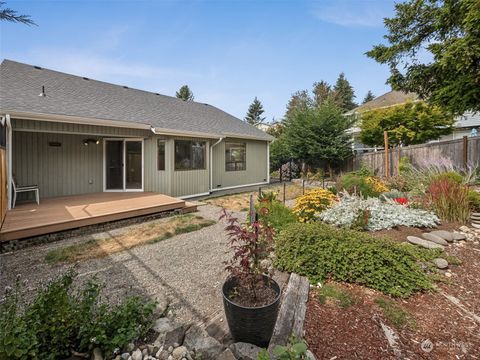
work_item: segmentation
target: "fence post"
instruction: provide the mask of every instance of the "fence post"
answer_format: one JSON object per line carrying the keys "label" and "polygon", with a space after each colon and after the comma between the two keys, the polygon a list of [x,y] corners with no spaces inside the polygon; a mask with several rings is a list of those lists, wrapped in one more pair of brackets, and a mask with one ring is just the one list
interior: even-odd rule
{"label": "fence post", "polygon": [[259,197],[261,197],[261,193],[262,193],[261,189],[262,189],[260,186],[258,191]]}
{"label": "fence post", "polygon": [[467,169],[468,163],[468,138],[467,136],[463,136],[463,164],[465,169]]}
{"label": "fence post", "polygon": [[253,199],[253,194],[251,194],[250,197],[250,224],[253,224],[254,221],[256,216],[255,211]]}
{"label": "fence post", "polygon": [[384,131],[384,157],[385,177],[388,178],[390,174],[389,154],[388,147],[388,132],[386,131]]}
{"label": "fence post", "polygon": [[285,204],[286,198],[286,183],[283,183],[284,187],[283,185],[283,204]]}
{"label": "fence post", "polygon": [[305,193],[305,181],[306,180],[302,179],[302,195],[306,194]]}
{"label": "fence post", "polygon": [[289,181],[293,180],[292,179],[292,159],[290,159],[289,164]]}
{"label": "fence post", "polygon": [[398,148],[398,154],[397,171],[398,176],[400,173],[400,169],[401,153],[401,146],[399,143]]}
{"label": "fence post", "polygon": [[281,184],[282,182],[282,166],[280,166],[279,171],[279,178]]}

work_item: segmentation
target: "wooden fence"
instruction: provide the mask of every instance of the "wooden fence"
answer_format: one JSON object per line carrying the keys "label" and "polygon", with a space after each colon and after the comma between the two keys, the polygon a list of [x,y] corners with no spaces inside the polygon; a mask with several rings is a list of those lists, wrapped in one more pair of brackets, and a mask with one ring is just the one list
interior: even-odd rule
{"label": "wooden fence", "polygon": [[[364,164],[374,170],[375,174],[382,176],[387,175],[388,168],[388,176],[398,173],[398,165],[401,157],[407,156],[412,164],[419,165],[424,161],[433,162],[442,158],[447,158],[451,160],[456,167],[463,168],[469,165],[475,165],[480,166],[480,137],[469,138],[465,137],[463,139],[423,144],[404,147],[399,147],[388,149],[387,158],[384,150],[381,151],[359,154],[347,160],[343,165],[341,170],[345,172],[357,170]],[[387,170],[385,165],[387,163]]]}

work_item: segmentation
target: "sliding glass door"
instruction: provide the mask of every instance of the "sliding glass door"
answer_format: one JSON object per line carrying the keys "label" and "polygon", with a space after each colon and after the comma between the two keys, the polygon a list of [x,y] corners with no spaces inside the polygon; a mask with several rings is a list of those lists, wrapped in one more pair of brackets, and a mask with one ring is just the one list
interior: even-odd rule
{"label": "sliding glass door", "polygon": [[134,139],[106,139],[104,144],[105,182],[105,191],[143,191],[143,140]]}

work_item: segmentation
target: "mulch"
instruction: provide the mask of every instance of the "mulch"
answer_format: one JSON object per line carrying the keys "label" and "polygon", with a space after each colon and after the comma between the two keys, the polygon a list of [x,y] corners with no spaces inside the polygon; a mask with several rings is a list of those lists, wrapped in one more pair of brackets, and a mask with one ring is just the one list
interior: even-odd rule
{"label": "mulch", "polygon": [[[316,297],[315,292],[311,290],[304,327],[307,344],[318,359],[338,360],[343,359],[442,359],[480,359],[480,325],[442,295],[444,293],[456,297],[471,312],[480,315],[480,246],[467,242],[447,247],[447,254],[455,256],[462,261],[461,265],[450,265],[449,270],[452,276],[437,284],[437,291],[417,294],[407,299],[393,299],[395,303],[407,311],[413,321],[399,330],[385,318],[382,311],[375,302],[376,297],[387,297],[376,291],[358,285],[348,284],[337,284],[349,291],[357,301],[353,306],[343,308],[331,303],[321,304]],[[381,320],[395,330],[399,338],[400,357],[396,357],[389,345],[377,319]],[[426,229],[401,228],[396,230],[376,232],[375,236],[389,236],[403,242],[408,235],[420,236]],[[439,229],[450,230],[458,229],[458,224],[443,224]],[[422,344],[428,340],[433,344],[430,352],[422,350]]]}

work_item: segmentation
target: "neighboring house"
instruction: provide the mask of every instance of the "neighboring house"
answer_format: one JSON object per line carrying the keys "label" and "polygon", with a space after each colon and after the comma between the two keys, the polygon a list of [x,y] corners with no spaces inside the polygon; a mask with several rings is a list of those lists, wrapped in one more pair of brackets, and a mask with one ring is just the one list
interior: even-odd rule
{"label": "neighboring house", "polygon": [[[389,107],[402,104],[408,101],[419,101],[418,95],[414,93],[406,93],[399,91],[390,91],[346,113],[346,115],[355,116],[359,123],[361,120],[361,113],[376,109]],[[444,141],[462,138],[464,136],[470,136],[472,133],[472,129],[476,129],[480,128],[480,114],[475,114],[470,112],[456,118],[453,134],[444,136],[439,139],[433,141]],[[350,129],[354,140],[352,145],[355,152],[363,152],[374,151],[381,148],[373,148],[362,144],[359,138],[360,136],[360,128],[357,126]]]}
{"label": "neighboring house", "polygon": [[8,187],[14,178],[19,185],[37,184],[42,198],[105,192],[155,192],[183,198],[207,195],[213,191],[269,183],[269,142],[273,139],[270,135],[211,105],[195,102],[188,102],[172,97],[68,74],[4,59],[0,66],[0,113],[7,127],[7,161]]}

